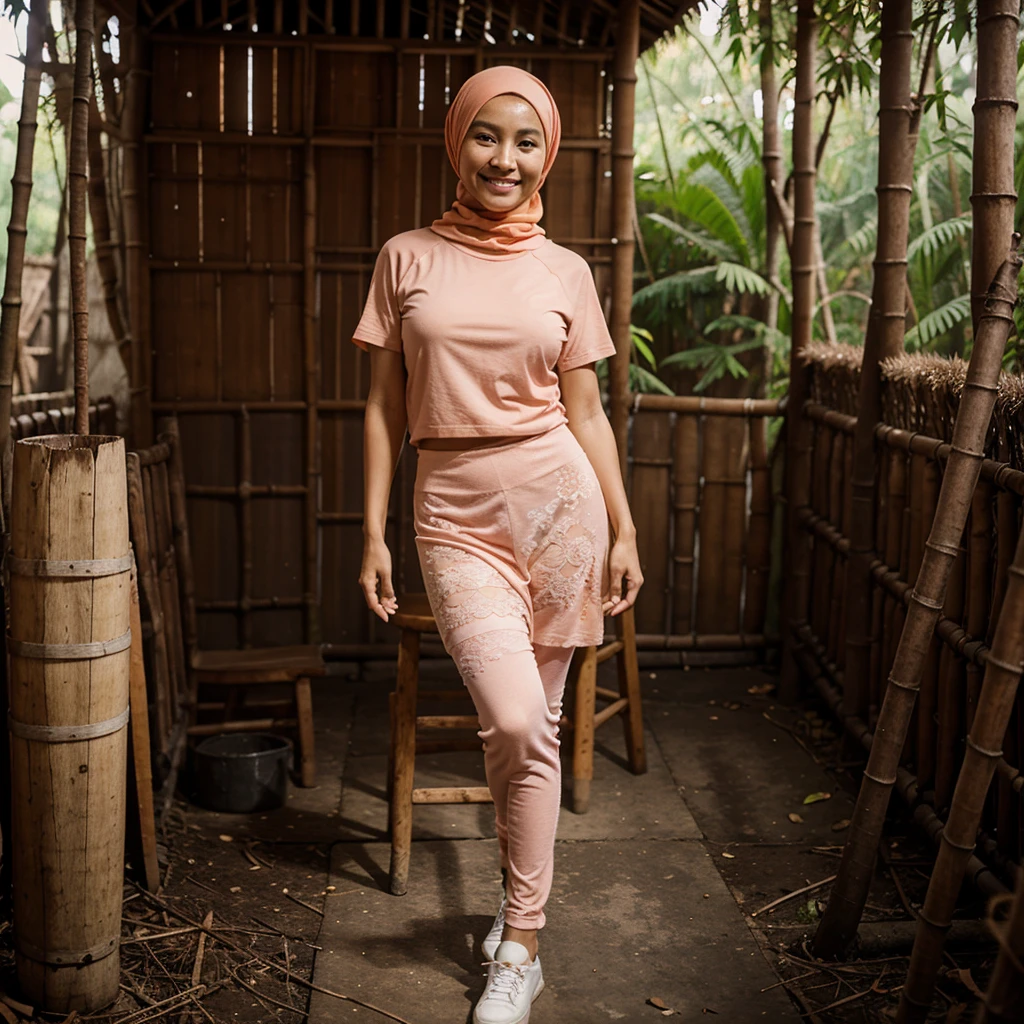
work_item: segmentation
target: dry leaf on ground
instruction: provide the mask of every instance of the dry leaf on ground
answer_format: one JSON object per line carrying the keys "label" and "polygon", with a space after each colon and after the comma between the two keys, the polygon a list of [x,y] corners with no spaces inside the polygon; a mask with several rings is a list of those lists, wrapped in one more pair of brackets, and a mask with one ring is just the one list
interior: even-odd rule
{"label": "dry leaf on ground", "polygon": [[794,812],[790,812],[787,816],[789,821],[796,824],[803,823],[804,819],[800,814]]}
{"label": "dry leaf on ground", "polygon": [[822,792],[809,793],[803,800],[803,804],[806,805],[830,799],[832,794],[829,792]]}

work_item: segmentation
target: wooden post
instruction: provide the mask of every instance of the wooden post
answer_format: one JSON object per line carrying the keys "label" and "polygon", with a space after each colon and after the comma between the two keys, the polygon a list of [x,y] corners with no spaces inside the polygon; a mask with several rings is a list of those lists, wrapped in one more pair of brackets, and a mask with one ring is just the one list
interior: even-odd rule
{"label": "wooden post", "polygon": [[10,641],[11,669],[10,701],[14,931],[19,980],[28,999],[50,1012],[97,1011],[118,997],[120,920],[122,895],[130,649],[130,574],[124,440],[116,437],[52,435],[20,441],[15,447],[12,521]]}
{"label": "wooden post", "polygon": [[782,611],[784,622],[784,650],[779,695],[783,701],[796,699],[800,675],[794,655],[797,629],[805,622],[808,609],[811,552],[809,540],[799,520],[800,511],[809,504],[812,447],[811,428],[802,408],[808,395],[808,374],[802,360],[803,349],[811,342],[815,286],[815,154],[813,120],[817,25],[813,0],[798,0],[797,55],[793,141],[794,221],[791,261],[793,284],[792,342],[790,362],[790,382],[787,415],[787,449],[786,472],[788,563]]}
{"label": "wooden post", "polygon": [[636,68],[639,50],[639,0],[619,0],[616,26],[613,70],[612,173],[613,240],[610,332],[616,347],[616,355],[611,359],[609,379],[610,417],[620,461],[620,466],[624,479],[627,471],[627,445],[629,406],[629,369],[632,345],[630,330],[635,242],[633,235],[634,182],[633,177]]}
{"label": "wooden post", "polygon": [[69,227],[70,269],[74,355],[75,433],[84,435],[89,433],[88,342],[88,302],[86,268],[86,210],[88,167],[88,130],[92,89],[92,65],[94,18],[94,0],[78,0],[75,12],[75,43],[76,53],[70,141],[68,176],[70,197],[69,210]]}

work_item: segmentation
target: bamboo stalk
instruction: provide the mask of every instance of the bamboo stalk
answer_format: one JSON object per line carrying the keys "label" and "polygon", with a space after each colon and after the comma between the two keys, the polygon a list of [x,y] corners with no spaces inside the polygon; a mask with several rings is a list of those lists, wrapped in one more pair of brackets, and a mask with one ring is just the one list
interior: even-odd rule
{"label": "bamboo stalk", "polygon": [[632,228],[634,203],[633,160],[634,105],[639,44],[640,0],[620,0],[618,5],[613,69],[612,176],[612,202],[613,234],[618,241],[613,251],[610,331],[617,351],[610,363],[609,386],[610,414],[622,475],[626,477],[629,406],[629,368],[632,346],[630,326],[633,286],[634,240]]}
{"label": "bamboo stalk", "polygon": [[865,706],[863,690],[870,673],[872,634],[872,592],[870,568],[874,547],[875,478],[874,427],[881,417],[881,383],[879,361],[903,349],[907,241],[914,151],[917,138],[913,135],[910,88],[912,51],[912,5],[909,0],[899,0],[883,7],[881,26],[880,112],[879,117],[878,242],[874,265],[871,311],[866,332],[859,387],[857,428],[853,444],[853,473],[851,483],[851,550],[847,565],[846,645],[844,702],[851,709]]}
{"label": "bamboo stalk", "polygon": [[794,225],[790,262],[793,281],[792,334],[787,432],[786,489],[788,513],[788,571],[786,576],[782,611],[787,623],[779,695],[782,700],[795,700],[799,684],[799,669],[794,656],[795,632],[806,620],[809,591],[811,550],[808,539],[799,526],[798,512],[809,503],[812,448],[810,423],[802,413],[808,390],[808,373],[802,359],[803,351],[812,339],[816,261],[814,248],[815,198],[815,162],[813,122],[815,67],[818,29],[813,0],[799,0],[797,22],[795,103],[793,137]]}
{"label": "bamboo stalk", "polygon": [[977,7],[977,30],[978,74],[974,121],[971,204],[972,208],[971,305],[975,333],[984,314],[986,290],[1002,261],[1004,241],[1013,230],[1016,199],[1014,173],[1015,159],[1016,85],[1016,45],[1019,5],[1013,0],[979,0]]}
{"label": "bamboo stalk", "polygon": [[70,138],[68,175],[70,199],[68,231],[74,351],[75,434],[89,433],[88,408],[89,403],[88,370],[88,303],[86,261],[86,205],[88,174],[88,131],[92,81],[92,58],[94,27],[94,0],[78,0],[75,12],[75,43],[76,55]]}
{"label": "bamboo stalk", "polygon": [[121,197],[124,225],[125,277],[130,346],[128,361],[132,393],[130,417],[133,443],[137,448],[147,446],[151,440],[147,363],[149,359],[146,342],[148,334],[143,294],[146,254],[142,237],[141,197],[142,167],[142,140],[145,116],[145,90],[148,73],[144,70],[142,33],[137,25],[131,25],[128,34],[128,71],[126,76],[122,126],[123,174]]}
{"label": "bamboo stalk", "polygon": [[942,482],[937,511],[918,578],[910,598],[906,621],[890,676],[835,887],[816,935],[815,945],[818,955],[839,955],[855,935],[869,889],[884,819],[917,693],[928,643],[941,611],[948,577],[958,549],[982,461],[985,438],[992,415],[1003,353],[1011,325],[1021,259],[1016,250],[1020,237],[1014,234],[1011,249],[990,288],[988,304],[975,343],[954,428],[951,451]]}
{"label": "bamboo stalk", "polygon": [[0,310],[0,463],[2,467],[2,482],[3,526],[5,531],[10,512],[11,458],[8,454],[14,362],[18,344],[22,298],[22,279],[27,231],[27,217],[32,187],[32,172],[41,76],[41,56],[44,18],[47,6],[44,0],[31,0],[26,40],[25,71],[15,164],[12,180],[11,214],[7,228],[8,244],[4,290]]}
{"label": "bamboo stalk", "polygon": [[[778,276],[779,260],[779,243],[783,233],[781,210],[773,198],[782,184],[784,168],[778,117],[778,104],[779,92],[776,79],[775,66],[776,54],[774,44],[771,0],[759,0],[758,17],[762,47],[760,74],[763,105],[762,116],[762,160],[764,172],[766,204],[766,219],[765,223],[766,251],[764,274],[766,280],[772,281]],[[766,324],[770,327],[777,327],[779,301],[779,292],[773,288],[767,300]],[[763,354],[762,391],[766,389],[772,377],[772,349],[766,343]]]}
{"label": "bamboo stalk", "polygon": [[[1006,586],[994,632],[976,712],[934,870],[931,875],[898,1012],[898,1024],[910,1024],[926,1020],[967,856],[973,851],[984,806],[1014,704],[1024,658],[1024,636],[1019,627],[1024,608],[1024,536],[1006,573]],[[978,77],[975,117],[972,206],[974,221],[972,268],[972,314],[979,346],[983,328],[991,324],[992,288],[987,302],[981,292],[994,271],[1003,240],[1013,227],[1016,198],[1014,187],[1018,5],[1014,0],[978,0],[977,21]],[[1018,271],[1022,261],[1015,253],[1010,255]],[[965,391],[957,426],[969,397]],[[996,279],[1005,273],[1006,263],[998,269]],[[988,384],[996,384],[998,365]],[[1011,281],[1016,296],[1016,272]]]}
{"label": "bamboo stalk", "polygon": [[97,264],[102,283],[105,308],[110,328],[120,353],[124,357],[130,342],[118,303],[118,278],[113,252],[118,244],[112,240],[108,201],[107,174],[105,168],[101,126],[102,119],[94,94],[90,107],[88,130],[88,206],[92,227]]}
{"label": "bamboo stalk", "polygon": [[975,839],[991,782],[1002,753],[1000,747],[1011,716],[1024,663],[1024,633],[1019,629],[1024,612],[1024,538],[1021,534],[1010,570],[1007,592],[987,659],[981,695],[937,857],[918,924],[906,985],[902,993],[898,1019],[901,1024],[925,1020],[930,1006],[937,972],[941,964],[945,934],[949,930],[967,859],[975,848]]}

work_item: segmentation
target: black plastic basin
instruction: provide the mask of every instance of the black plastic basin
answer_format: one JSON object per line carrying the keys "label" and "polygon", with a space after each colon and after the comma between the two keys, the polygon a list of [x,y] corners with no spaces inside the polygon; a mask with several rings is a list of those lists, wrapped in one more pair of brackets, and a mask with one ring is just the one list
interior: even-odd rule
{"label": "black plastic basin", "polygon": [[292,744],[289,739],[267,733],[245,732],[207,737],[196,746],[193,757],[195,795],[197,802],[212,810],[229,812],[248,813],[281,807],[286,800]]}

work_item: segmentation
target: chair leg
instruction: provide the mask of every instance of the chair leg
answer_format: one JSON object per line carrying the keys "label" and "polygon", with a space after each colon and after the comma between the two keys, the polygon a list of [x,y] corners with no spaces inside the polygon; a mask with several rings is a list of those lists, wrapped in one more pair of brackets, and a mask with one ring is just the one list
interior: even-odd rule
{"label": "chair leg", "polygon": [[573,780],[572,809],[575,814],[584,814],[588,811],[591,782],[593,777],[593,760],[594,748],[597,662],[596,647],[590,646],[577,652],[579,666],[576,681],[574,705],[573,750]]}
{"label": "chair leg", "polygon": [[300,784],[304,787],[314,787],[316,783],[315,744],[311,692],[311,683],[309,678],[300,678],[295,681],[294,690],[298,735],[299,772]]}
{"label": "chair leg", "polygon": [[388,749],[386,775],[387,825],[387,833],[390,837],[393,828],[392,817],[393,790],[395,755],[395,699],[396,695],[394,691],[388,693],[388,712],[389,718]]}
{"label": "chair leg", "polygon": [[629,765],[633,774],[644,774],[647,770],[647,766],[644,739],[641,695],[637,654],[634,609],[630,606],[618,616],[618,635],[624,646],[617,656],[618,681],[620,696],[628,699],[628,705],[622,718]]}
{"label": "chair leg", "polygon": [[407,890],[412,828],[412,797],[414,776],[419,648],[419,632],[403,628],[399,647],[394,705],[393,734],[394,755],[391,787],[391,839],[390,892],[395,895],[404,895]]}

